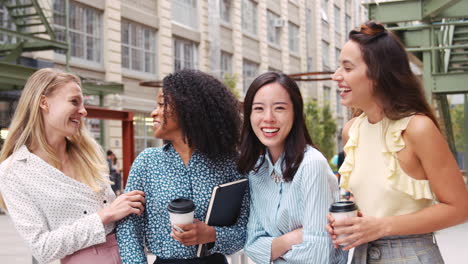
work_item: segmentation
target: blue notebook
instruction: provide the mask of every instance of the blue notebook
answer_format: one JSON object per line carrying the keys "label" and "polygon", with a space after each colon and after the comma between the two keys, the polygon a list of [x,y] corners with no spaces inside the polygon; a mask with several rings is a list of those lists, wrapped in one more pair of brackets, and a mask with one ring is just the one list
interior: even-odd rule
{"label": "blue notebook", "polygon": [[[236,223],[240,213],[245,194],[247,190],[248,180],[244,178],[239,180],[215,186],[212,193],[205,220],[205,223],[211,226],[230,226]],[[197,257],[208,256],[208,244],[199,244],[197,252]]]}

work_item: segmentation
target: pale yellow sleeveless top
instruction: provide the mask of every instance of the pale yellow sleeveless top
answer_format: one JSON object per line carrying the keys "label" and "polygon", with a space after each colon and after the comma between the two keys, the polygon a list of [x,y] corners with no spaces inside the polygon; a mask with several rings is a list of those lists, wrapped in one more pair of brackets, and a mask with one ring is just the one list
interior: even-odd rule
{"label": "pale yellow sleeveless top", "polygon": [[345,147],[346,157],[339,171],[341,175],[341,187],[352,192],[356,203],[363,214],[378,217],[394,216],[411,213],[433,204],[434,198],[428,180],[417,180],[407,175],[400,167],[396,154],[406,146],[401,134],[406,128],[412,116],[397,120],[390,120],[386,118],[375,124],[368,123],[367,115],[363,114],[356,118],[349,131],[349,138]]}

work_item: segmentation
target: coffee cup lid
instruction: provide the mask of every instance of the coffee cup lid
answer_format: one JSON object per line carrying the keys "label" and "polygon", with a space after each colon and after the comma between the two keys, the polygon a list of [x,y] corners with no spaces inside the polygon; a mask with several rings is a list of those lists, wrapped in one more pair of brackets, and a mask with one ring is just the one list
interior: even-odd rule
{"label": "coffee cup lid", "polygon": [[181,198],[173,200],[168,204],[167,209],[168,211],[172,213],[183,214],[191,212],[195,210],[195,206],[192,200],[188,199]]}
{"label": "coffee cup lid", "polygon": [[329,211],[333,213],[348,212],[354,211],[358,209],[356,205],[353,201],[340,201],[332,204],[329,210]]}

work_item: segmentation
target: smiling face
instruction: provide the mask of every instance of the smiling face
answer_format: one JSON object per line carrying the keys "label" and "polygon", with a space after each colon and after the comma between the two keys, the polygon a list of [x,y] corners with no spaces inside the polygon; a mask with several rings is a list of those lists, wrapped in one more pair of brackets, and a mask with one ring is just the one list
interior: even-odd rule
{"label": "smiling face", "polygon": [[164,95],[162,91],[160,91],[157,97],[157,105],[155,109],[150,113],[153,118],[153,126],[154,136],[161,139],[166,140],[173,141],[173,140],[181,138],[181,130],[176,117],[175,113],[173,113],[170,105],[166,105],[166,113],[164,113]]}
{"label": "smiling face", "polygon": [[341,103],[346,106],[357,108],[363,110],[368,109],[376,104],[377,101],[374,95],[373,81],[368,78],[367,72],[368,68],[362,56],[359,44],[353,41],[348,41],[344,46],[340,55],[340,67],[338,68],[333,76],[333,80],[337,81],[340,89]]}
{"label": "smiling face", "polygon": [[292,102],[290,96],[285,88],[276,82],[267,84],[260,88],[254,96],[250,118],[251,126],[255,134],[262,144],[266,146],[272,156],[273,162],[277,162],[276,161],[284,150],[285,141],[293,125],[294,117],[294,111]]}
{"label": "smiling face", "polygon": [[44,120],[45,133],[50,141],[51,137],[56,136],[60,137],[60,138],[73,136],[78,132],[81,126],[82,118],[86,116],[87,112],[84,107],[82,92],[81,87],[76,83],[72,81],[67,83],[61,87],[57,88],[50,96],[42,96],[40,107],[41,107]]}

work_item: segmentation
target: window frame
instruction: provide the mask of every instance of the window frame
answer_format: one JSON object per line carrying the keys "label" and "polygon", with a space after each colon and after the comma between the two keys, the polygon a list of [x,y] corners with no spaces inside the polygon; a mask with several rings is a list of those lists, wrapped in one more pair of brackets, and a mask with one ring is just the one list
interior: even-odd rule
{"label": "window frame", "polygon": [[[121,23],[121,46],[122,68],[129,71],[148,74],[155,74],[157,71],[157,53],[156,49],[157,45],[157,31],[152,28],[136,22],[122,18]],[[128,66],[124,57],[126,56],[125,52],[126,48],[128,51]],[[134,61],[138,59],[133,56],[135,53],[140,55],[139,61]],[[132,37],[136,35],[135,42],[137,44],[133,43]],[[134,63],[139,63],[139,67],[135,67]],[[125,37],[126,31],[128,29],[128,37]],[[149,63],[149,71],[147,63]],[[151,61],[147,62],[148,58]]]}
{"label": "window frame", "polygon": [[[98,66],[103,66],[103,11],[90,7],[74,1],[70,1],[69,15],[70,51],[71,60],[74,62],[90,65]],[[66,35],[65,37],[66,26],[56,23],[59,17],[63,17],[66,10],[57,10],[56,8],[60,3],[62,4],[61,8],[66,8],[62,0],[54,0],[52,12],[53,14],[53,28],[58,40],[66,42]],[[81,43],[82,54],[75,54],[81,49],[73,41],[74,34],[82,37]],[[64,51],[56,50],[54,54],[65,57]],[[89,39],[93,40],[93,46],[89,48]],[[90,50],[93,58],[89,60],[89,54]],[[92,33],[86,32],[92,28]],[[62,22],[66,23],[64,18]],[[81,18],[81,22],[77,20]],[[78,26],[82,28],[74,28]]]}
{"label": "window frame", "polygon": [[[258,3],[252,0],[242,0],[241,15],[241,21],[242,19],[241,25],[243,33],[246,33],[256,37],[258,36]],[[252,16],[250,17],[246,18],[248,17],[246,16]]]}
{"label": "window frame", "polygon": [[[197,69],[199,68],[198,63],[198,43],[185,39],[177,37],[173,37],[173,43],[174,67],[174,71],[176,71],[184,69]],[[191,49],[192,49],[192,57],[188,59],[184,57],[188,54],[185,53],[186,49],[184,48]],[[178,69],[177,64],[178,59],[180,61],[180,65],[181,65]],[[180,58],[176,57],[179,53],[182,57]],[[194,60],[190,62],[191,59],[193,59]],[[182,50],[177,50],[180,48]],[[187,61],[189,62],[188,64],[187,66]],[[194,67],[189,67],[189,66],[193,66]]]}

